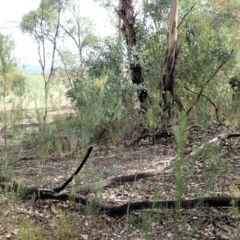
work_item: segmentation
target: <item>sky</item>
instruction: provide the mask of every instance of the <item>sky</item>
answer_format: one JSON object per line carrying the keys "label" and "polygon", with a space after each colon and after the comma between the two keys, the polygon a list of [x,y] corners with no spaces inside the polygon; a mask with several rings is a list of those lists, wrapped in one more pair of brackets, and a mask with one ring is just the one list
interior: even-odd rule
{"label": "sky", "polygon": [[23,35],[17,26],[17,22],[19,22],[24,14],[37,7],[38,5],[38,0],[0,0],[0,30],[1,34],[10,34],[16,43],[16,47],[15,54],[18,59],[21,58],[22,64],[31,64],[32,61],[35,65],[39,60],[34,58],[36,58],[36,45],[35,47],[32,40],[28,35]]}
{"label": "sky", "polygon": [[[22,16],[32,10],[38,8],[40,0],[0,0],[0,33],[5,35],[6,34],[10,34],[15,41],[16,45],[15,55],[20,62],[22,64],[26,65],[30,64],[34,64],[38,65],[37,45],[36,45],[31,37],[26,34],[22,34],[18,27],[18,24],[21,20]],[[89,17],[93,21],[96,26],[96,34],[103,36],[110,35],[113,31],[110,25],[110,21],[105,10],[99,6],[91,0],[82,0],[83,4],[81,6],[81,14],[85,17]]]}

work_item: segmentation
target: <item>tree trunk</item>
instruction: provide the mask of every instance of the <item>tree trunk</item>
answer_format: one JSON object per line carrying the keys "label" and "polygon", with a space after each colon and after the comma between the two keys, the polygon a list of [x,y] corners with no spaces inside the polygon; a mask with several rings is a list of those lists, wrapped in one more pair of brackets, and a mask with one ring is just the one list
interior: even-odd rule
{"label": "tree trunk", "polygon": [[[130,65],[130,69],[133,83],[139,85],[144,83],[144,80],[141,66],[139,62],[139,57],[133,53],[135,49],[133,48],[137,48],[137,43],[136,32],[134,27],[135,23],[135,18],[134,11],[132,3],[132,0],[120,0],[118,9],[115,9],[123,23],[122,27],[121,29],[125,37],[126,42],[128,50],[128,54]],[[139,88],[138,93],[140,102],[144,102],[147,97],[147,92],[145,88]]]}
{"label": "tree trunk", "polygon": [[[162,79],[162,85],[164,104],[164,109],[169,111],[169,114],[171,109],[171,108],[175,100],[174,87],[174,73],[178,54],[177,41],[177,36],[178,14],[178,7],[179,3],[178,0],[172,0],[171,5],[170,15],[170,19],[168,29],[168,47],[166,55],[165,64],[165,74]],[[171,96],[171,100],[170,102],[167,98],[166,93],[169,92]]]}

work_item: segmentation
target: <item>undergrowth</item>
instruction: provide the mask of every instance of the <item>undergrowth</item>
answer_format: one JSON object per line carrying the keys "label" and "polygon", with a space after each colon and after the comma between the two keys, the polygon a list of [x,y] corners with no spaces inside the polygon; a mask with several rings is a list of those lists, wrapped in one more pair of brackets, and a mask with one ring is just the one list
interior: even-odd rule
{"label": "undergrowth", "polygon": [[[39,105],[39,99],[33,99],[35,106],[32,110],[35,115],[35,124],[26,129],[23,122],[24,113],[27,119],[28,112],[23,105],[11,104],[12,110],[6,111],[3,123],[3,139],[0,159],[1,167],[1,174],[6,175],[14,180],[15,174],[15,166],[20,163],[16,160],[26,156],[26,148],[37,165],[35,175],[29,177],[39,186],[44,185],[44,175],[49,159],[53,158],[58,161],[70,156],[66,165],[68,175],[72,174],[83,155],[86,148],[91,144],[100,148],[104,146],[113,146],[113,153],[119,151],[123,153],[126,161],[131,161],[131,155],[128,156],[124,143],[131,138],[135,131],[146,128],[153,136],[152,144],[158,144],[154,135],[157,130],[162,128],[166,123],[161,117],[164,113],[158,101],[159,93],[152,96],[152,101],[145,113],[139,113],[139,109],[133,109],[137,98],[131,93],[123,98],[121,86],[96,85],[94,80],[84,79],[75,81],[74,89],[67,94],[74,106],[71,113],[67,112],[63,115],[56,115],[47,123],[43,123],[43,111]],[[194,142],[196,148],[202,144],[207,144],[211,123],[208,119],[215,119],[214,110],[209,113],[208,101],[204,100],[198,103],[197,107],[193,111],[197,114],[193,117],[187,117],[184,113],[174,116],[169,122],[172,126],[172,131],[176,145],[176,151],[177,157],[173,166],[173,172],[175,187],[175,199],[177,203],[173,211],[162,208],[156,208],[146,211],[142,211],[138,214],[129,212],[126,217],[126,227],[129,234],[139,228],[142,235],[151,234],[156,230],[156,226],[166,223],[165,227],[172,227],[174,233],[172,237],[176,239],[184,239],[186,231],[194,233],[195,229],[187,230],[188,216],[181,209],[181,202],[188,190],[190,178],[197,173],[197,165],[201,162],[206,180],[203,187],[196,197],[208,196],[214,193],[214,186],[218,181],[222,171],[226,170],[226,166],[221,157],[220,148],[212,145],[192,155],[185,155],[186,148],[190,145],[189,128],[193,125],[200,126],[201,132],[201,141]],[[55,231],[53,235],[56,239],[77,238],[82,229],[86,232],[91,230],[94,225],[95,217],[98,213],[96,202],[104,202],[104,189],[100,188],[90,189],[95,200],[84,208],[84,220],[81,218],[81,226],[72,223],[62,212],[58,217]],[[71,193],[77,193],[77,186],[87,182],[95,182],[99,180],[99,176],[103,178],[105,173],[109,178],[118,173],[107,169],[104,173],[100,173],[90,158],[84,173],[76,178],[70,187]],[[41,222],[33,223],[24,217],[18,224],[20,239],[45,239],[45,230]],[[229,118],[221,118],[227,124],[231,123],[227,121],[238,121],[229,119],[239,111],[233,106],[229,111]],[[161,200],[161,188],[155,188],[153,200]],[[6,206],[4,197],[7,193],[1,192],[0,206]],[[22,199],[16,193],[11,204],[19,203]],[[238,211],[233,201],[232,213],[237,215]],[[98,222],[99,232],[104,226],[105,222]],[[57,106],[54,100],[54,109],[61,109],[61,106]],[[134,200],[129,193],[128,201]]]}

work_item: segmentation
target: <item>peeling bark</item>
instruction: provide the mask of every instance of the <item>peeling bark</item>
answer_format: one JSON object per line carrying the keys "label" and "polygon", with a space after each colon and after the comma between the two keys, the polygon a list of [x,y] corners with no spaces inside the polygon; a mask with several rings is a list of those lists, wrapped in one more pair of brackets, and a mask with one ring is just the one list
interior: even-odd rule
{"label": "peeling bark", "polygon": [[168,48],[165,62],[166,72],[165,76],[163,78],[163,90],[165,91],[169,91],[173,96],[174,94],[174,76],[173,76],[175,68],[177,57],[177,35],[178,15],[178,0],[172,0],[169,25],[168,30]]}
{"label": "peeling bark", "polygon": [[[170,113],[168,114],[171,115],[171,109],[174,102],[174,101],[178,102],[179,105],[181,105],[179,101],[175,99],[174,84],[175,86],[174,79],[174,74],[178,53],[177,41],[178,41],[177,37],[178,31],[177,33],[178,19],[178,9],[179,1],[177,0],[172,0],[171,4],[170,17],[168,29],[168,47],[166,55],[165,64],[165,73],[162,79],[162,85],[164,104],[164,110],[166,110]],[[172,98],[172,104],[168,101],[166,96],[166,92],[169,92]]]}
{"label": "peeling bark", "polygon": [[[135,19],[134,10],[132,2],[132,0],[120,0],[119,5],[119,7],[115,10],[122,21],[123,25],[122,24],[121,30],[123,33],[127,45],[130,68],[132,79],[133,84],[135,84],[139,85],[144,83],[144,80],[142,72],[142,68],[139,62],[139,58],[138,56],[134,56],[133,51],[138,48],[137,47],[137,41],[135,27]],[[140,102],[144,102],[147,97],[147,93],[145,89],[145,94],[144,92],[143,96],[139,97]]]}

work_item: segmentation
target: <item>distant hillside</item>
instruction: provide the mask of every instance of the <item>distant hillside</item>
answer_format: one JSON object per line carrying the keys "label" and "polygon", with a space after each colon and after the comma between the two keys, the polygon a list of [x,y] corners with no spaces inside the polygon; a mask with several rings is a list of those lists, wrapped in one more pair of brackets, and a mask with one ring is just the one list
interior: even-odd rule
{"label": "distant hillside", "polygon": [[[41,65],[28,64],[27,65],[23,67],[23,70],[24,72],[32,74],[33,73],[41,73],[42,71],[41,67],[39,66]],[[49,68],[47,68],[47,71],[49,71]]]}
{"label": "distant hillside", "polygon": [[31,64],[27,64],[27,65],[23,67],[23,71],[27,73],[41,73],[41,67],[38,65]]}

